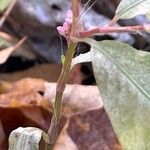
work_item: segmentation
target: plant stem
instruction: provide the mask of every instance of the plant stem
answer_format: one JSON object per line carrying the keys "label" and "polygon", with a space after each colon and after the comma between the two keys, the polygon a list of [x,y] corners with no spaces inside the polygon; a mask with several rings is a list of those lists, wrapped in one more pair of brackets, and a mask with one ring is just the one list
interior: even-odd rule
{"label": "plant stem", "polygon": [[48,131],[49,138],[50,144],[54,144],[58,136],[58,131],[61,114],[62,106],[62,99],[63,93],[65,89],[66,84],[70,71],[71,62],[74,54],[75,46],[76,48],[76,43],[75,43],[71,41],[70,41],[68,46],[68,50],[67,51],[64,65],[63,65],[61,73],[59,78],[57,82],[56,91],[56,95],[54,105],[54,112],[52,118],[50,127]]}
{"label": "plant stem", "polygon": [[83,37],[81,38],[86,37],[93,36],[97,34],[104,34],[108,33],[121,32],[135,32],[146,31],[150,31],[150,24],[148,24],[144,25],[130,26],[121,27],[115,26],[114,27],[110,26],[102,27],[98,27],[88,31],[84,31],[79,33],[79,37]]}
{"label": "plant stem", "polygon": [[51,146],[53,145],[47,144],[46,145],[45,150],[52,150],[53,147]]}
{"label": "plant stem", "polygon": [[59,116],[61,112],[61,100],[66,84],[70,71],[71,62],[74,54],[75,46],[76,48],[76,43],[75,43],[71,41],[69,43],[67,52],[65,58],[65,62],[62,68],[62,70],[59,78],[57,82],[56,92],[55,105],[54,104],[55,110],[55,114],[56,118],[59,118]]}
{"label": "plant stem", "polygon": [[62,100],[63,92],[64,92],[70,71],[71,63],[74,53],[75,49],[77,44],[71,38],[76,36],[76,30],[77,20],[76,22],[79,12],[79,1],[77,0],[72,0],[73,19],[71,30],[70,37],[70,39],[68,41],[68,49],[66,53],[65,60],[64,64],[63,64],[61,73],[57,82],[56,91],[56,93],[54,105],[54,110],[52,118],[50,127],[48,131],[49,139],[50,144],[54,144],[56,142],[59,132],[58,134],[59,125],[61,117],[62,107]]}

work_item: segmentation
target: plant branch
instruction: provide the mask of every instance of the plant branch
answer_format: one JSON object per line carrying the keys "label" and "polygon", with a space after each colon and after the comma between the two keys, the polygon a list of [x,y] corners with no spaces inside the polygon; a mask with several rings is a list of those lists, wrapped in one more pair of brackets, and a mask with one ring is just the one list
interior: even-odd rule
{"label": "plant branch", "polygon": [[0,31],[0,38],[1,38],[6,41],[12,45],[16,44],[18,41],[18,39],[13,36],[10,35],[2,31]]}
{"label": "plant branch", "polygon": [[88,31],[84,31],[79,33],[79,37],[86,37],[93,36],[97,34],[104,34],[108,33],[121,32],[135,32],[146,31],[150,31],[150,24],[147,24],[145,25],[129,26],[122,27],[118,27],[114,26],[113,28],[113,26],[99,27],[93,29]]}
{"label": "plant branch", "polygon": [[0,19],[0,28],[1,28],[6,19],[10,13],[15,4],[16,4],[17,0],[13,0],[11,4],[10,4],[8,8],[4,13],[2,17]]}

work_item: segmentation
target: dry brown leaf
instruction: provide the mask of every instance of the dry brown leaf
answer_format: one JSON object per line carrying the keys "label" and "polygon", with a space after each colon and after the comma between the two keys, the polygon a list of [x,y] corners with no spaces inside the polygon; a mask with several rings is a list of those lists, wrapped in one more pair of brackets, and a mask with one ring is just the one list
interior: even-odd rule
{"label": "dry brown leaf", "polygon": [[[6,84],[6,82],[1,82],[1,87],[5,87],[5,93],[1,94],[0,97],[0,107],[13,107],[29,106],[30,104],[33,105],[37,105],[44,104],[43,101],[43,97],[37,92],[42,91],[44,91],[44,80],[38,79],[34,79],[26,78],[14,83],[13,85],[9,86],[7,84],[6,88],[3,84]],[[6,89],[7,86],[7,91]]]}
{"label": "dry brown leaf", "polygon": [[[35,59],[36,57],[34,53],[31,49],[30,46],[26,45],[28,44],[23,44],[19,49],[19,51],[17,51],[17,50],[12,53],[15,55],[20,55],[25,57],[29,59]],[[4,32],[0,31],[0,39],[4,39],[2,40],[6,41],[7,45],[12,46],[19,42],[19,40],[15,37]]]}
{"label": "dry brown leaf", "polygon": [[[1,83],[1,90],[4,86],[3,94],[0,95],[0,116],[1,120],[2,128],[0,128],[0,134],[1,136],[4,131],[6,137],[4,142],[0,137],[0,143],[4,143],[3,144],[5,148],[1,150],[6,150],[8,139],[8,137],[11,131],[21,126],[34,126],[42,129],[47,132],[50,122],[50,121],[52,114],[50,111],[50,107],[49,103],[45,100],[43,98],[38,92],[40,91],[40,92],[44,91],[44,80],[36,79],[31,79],[27,78],[19,81],[12,84],[9,84],[6,82]],[[7,84],[6,86],[3,84]]]}
{"label": "dry brown leaf", "polygon": [[[102,108],[103,106],[103,102],[102,102],[100,94],[97,86],[86,86],[74,84],[75,85],[67,85],[64,92],[63,99],[64,111],[63,113],[68,116],[73,115],[77,113],[81,113],[82,112],[94,109]],[[56,83],[45,83],[45,91],[44,98],[49,100],[53,105],[54,101],[56,90]]]}
{"label": "dry brown leaf", "polygon": [[[56,143],[53,150],[66,150],[72,148],[75,150],[79,149],[96,150],[121,150],[119,143],[111,125],[110,121],[103,107],[98,90],[96,86],[67,85],[66,90],[64,94],[64,105],[66,101],[68,102],[61,121],[59,128],[59,132],[60,134]],[[1,88],[4,87],[3,94],[0,95],[0,114],[1,122],[0,135],[4,134],[5,139],[3,142],[0,137],[0,142],[5,148],[0,150],[6,150],[8,139],[10,132],[19,127],[29,127],[33,126],[41,129],[47,132],[49,127],[52,115],[52,107],[53,99],[55,95],[55,83],[47,83],[43,80],[37,79],[29,79],[24,79],[11,84],[5,83],[8,85],[3,86],[1,82]],[[39,90],[41,93],[45,88],[45,84],[49,87],[46,94],[51,100],[47,101],[43,96],[39,94]],[[95,149],[98,147],[100,149]]]}
{"label": "dry brown leaf", "polygon": [[15,46],[9,47],[5,49],[4,48],[1,52],[0,50],[0,64],[1,64],[5,63],[8,58],[12,52],[18,48],[26,39],[26,37],[25,37],[19,41]]}
{"label": "dry brown leaf", "polygon": [[4,143],[6,138],[3,127],[0,119],[0,138],[1,136],[0,141],[0,149],[4,149]]}
{"label": "dry brown leaf", "polygon": [[56,82],[58,78],[61,71],[61,66],[56,64],[40,64],[42,65],[38,65],[22,71],[18,71],[11,73],[5,73],[1,74],[1,78],[6,81],[15,81],[20,80],[20,79],[29,77],[32,78],[36,78],[43,79],[50,82]]}
{"label": "dry brown leaf", "polygon": [[88,150],[122,150],[122,149],[117,138],[116,134],[115,134],[109,118],[107,114],[104,109],[105,108],[100,108],[102,109],[98,109],[92,110],[75,115],[70,118],[70,122],[68,126],[67,131],[68,134],[72,140],[77,146],[79,150],[85,149]]}
{"label": "dry brown leaf", "polygon": [[[120,150],[122,149],[117,138],[116,134],[115,134],[108,116],[103,107],[103,103],[100,96],[97,86],[93,86],[73,85],[67,85],[65,90],[64,92],[63,101],[65,112],[64,110],[63,114],[68,117],[68,124],[65,125],[54,147],[54,150],[68,150],[66,149],[79,150],[83,149],[92,150]],[[49,83],[45,84],[46,87],[45,98],[49,99],[50,103],[54,103],[55,92],[55,88],[56,84],[54,83],[47,84]]]}

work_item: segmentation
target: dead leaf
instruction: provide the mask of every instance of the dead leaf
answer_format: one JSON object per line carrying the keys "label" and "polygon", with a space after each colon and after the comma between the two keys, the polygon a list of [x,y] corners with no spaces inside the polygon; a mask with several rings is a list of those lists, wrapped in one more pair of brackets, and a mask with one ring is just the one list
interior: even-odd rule
{"label": "dead leaf", "polygon": [[77,146],[79,150],[85,149],[88,150],[122,150],[122,149],[117,138],[116,134],[115,134],[110,121],[103,107],[102,109],[98,109],[92,110],[75,115],[70,118],[70,122],[67,129],[68,134],[72,140]]}
{"label": "dead leaf", "polygon": [[5,63],[8,58],[12,52],[18,48],[26,39],[26,37],[25,37],[19,41],[15,46],[9,47],[5,49],[4,48],[1,52],[0,50],[0,64],[1,64]]}
{"label": "dead leaf", "polygon": [[[3,130],[0,130],[0,134],[1,136],[4,131],[6,137],[4,142],[0,137],[0,143],[3,143],[4,147],[7,147],[8,137],[11,131],[21,126],[33,126],[38,127],[44,130],[45,131],[47,131],[50,123],[50,121],[52,114],[50,111],[50,107],[49,103],[45,100],[43,99],[42,95],[39,94],[39,91],[44,91],[44,80],[36,79],[27,79],[21,80],[13,84],[9,84],[5,82],[1,83],[1,90],[3,86],[4,87],[3,94],[0,95],[0,114],[1,122]],[[7,84],[6,86],[2,84]],[[3,150],[7,150],[5,149],[0,149]]]}
{"label": "dead leaf", "polygon": [[[58,138],[54,147],[54,150],[65,150],[69,149],[76,150],[80,149],[95,150],[122,150],[116,135],[114,131],[108,116],[103,107],[103,103],[98,89],[97,86],[93,86],[73,85],[67,85],[65,90],[64,93],[63,100],[63,104],[64,108],[63,115],[67,116],[68,120],[68,124],[66,124]],[[55,92],[55,88],[56,84],[55,83],[51,84],[46,83],[45,85],[46,87],[46,91],[44,97],[48,99],[49,99],[50,103],[54,103]]]}
{"label": "dead leaf", "polygon": [[0,119],[0,137],[1,135],[0,142],[0,149],[4,149],[5,148],[4,144],[5,146],[5,141],[6,137],[4,131],[1,121]]}
{"label": "dead leaf", "polygon": [[[97,150],[97,145],[99,150],[121,150],[120,145],[111,125],[111,123],[106,113],[103,108],[103,104],[100,98],[99,92],[96,86],[69,85],[67,85],[64,95],[63,99],[63,103],[66,107],[63,111],[62,119],[59,128],[59,136],[54,147],[54,150],[66,150],[71,148],[74,150],[81,149],[85,149],[90,150],[92,149]],[[5,82],[8,85],[4,86],[1,82],[1,88],[4,87],[3,94],[0,94],[0,114],[1,122],[0,135],[4,135],[4,141],[1,137],[0,140],[1,146],[6,147],[3,149],[0,150],[6,150],[7,148],[9,134],[15,129],[19,127],[36,127],[41,129],[46,132],[47,132],[49,128],[52,115],[52,109],[53,101],[55,94],[55,83],[46,83],[44,80],[27,78],[10,84]],[[46,90],[47,97],[43,97],[40,93],[45,90],[45,85],[48,85],[48,90]],[[51,98],[48,102],[46,98],[47,98]]]}
{"label": "dead leaf", "polygon": [[[14,51],[12,55],[20,55],[25,57],[29,59],[35,59],[36,57],[35,52],[34,54],[33,50],[30,49],[32,49],[29,45],[25,44],[23,44],[19,49],[19,51],[15,50],[17,51]],[[4,41],[5,45],[12,46],[16,44],[16,42],[17,44],[19,40],[15,37],[4,32],[0,31],[0,39],[2,39]]]}
{"label": "dead leaf", "polygon": [[1,79],[5,80],[6,81],[15,81],[25,78],[29,77],[32,78],[36,78],[43,79],[50,82],[56,82],[58,78],[61,71],[61,65],[53,64],[40,64],[42,65],[37,65],[28,69],[22,71],[18,71],[11,73],[2,73],[1,75]]}
{"label": "dead leaf", "polygon": [[[76,85],[67,85],[64,92],[63,99],[64,111],[64,115],[68,116],[73,115],[77,113],[79,113],[90,110],[95,109],[101,108],[103,107],[103,103],[97,86],[86,86],[80,85],[74,84]],[[45,83],[45,91],[44,98],[49,100],[53,105],[54,101],[56,90],[56,83]]]}
{"label": "dead leaf", "polygon": [[20,127],[16,129],[17,130],[12,131],[9,137],[9,150],[18,150],[16,149],[23,150],[42,150],[46,148],[40,149],[40,142],[42,139],[42,134],[44,134],[44,133],[41,129],[33,127],[29,127],[25,128]]}

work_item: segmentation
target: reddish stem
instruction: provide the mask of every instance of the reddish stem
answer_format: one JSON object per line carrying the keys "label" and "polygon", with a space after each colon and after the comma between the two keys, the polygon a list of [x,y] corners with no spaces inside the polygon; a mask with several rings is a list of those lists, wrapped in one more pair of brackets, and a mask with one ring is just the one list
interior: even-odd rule
{"label": "reddish stem", "polygon": [[77,23],[77,19],[79,15],[80,5],[80,0],[72,0],[72,6],[73,16],[72,27],[70,35],[70,37],[75,37],[77,32],[76,31]]}
{"label": "reddish stem", "polygon": [[110,26],[104,27],[100,27],[92,29],[92,30],[80,32],[79,35],[81,37],[85,37],[94,36],[94,35],[103,33],[104,34],[108,33],[121,32],[133,32],[146,31],[150,30],[150,24],[147,24],[145,25],[130,26],[120,27],[116,27],[116,26],[114,27]]}

